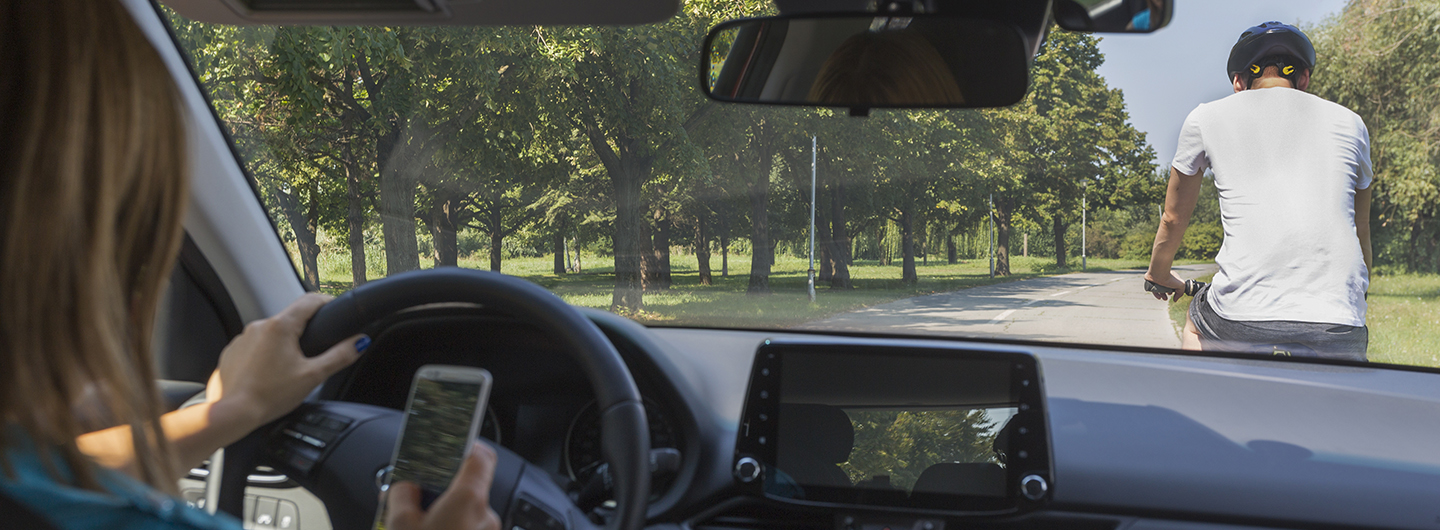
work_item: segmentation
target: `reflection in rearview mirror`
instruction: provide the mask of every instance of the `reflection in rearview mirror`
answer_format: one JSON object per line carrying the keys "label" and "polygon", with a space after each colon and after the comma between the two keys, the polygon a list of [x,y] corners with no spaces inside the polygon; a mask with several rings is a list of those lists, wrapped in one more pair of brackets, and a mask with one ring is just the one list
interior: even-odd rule
{"label": "reflection in rearview mirror", "polygon": [[1173,0],[1054,0],[1054,16],[1057,24],[1066,30],[1109,33],[1149,33],[1167,25],[1173,13]]}
{"label": "reflection in rearview mirror", "polygon": [[939,16],[887,17],[868,15],[776,17],[732,21],[714,28],[707,38],[701,75],[708,96],[721,101],[799,105],[816,105],[866,109],[876,107],[988,107],[1010,105],[1021,99],[1027,87],[1029,62],[1023,37],[1017,28],[1002,22]]}

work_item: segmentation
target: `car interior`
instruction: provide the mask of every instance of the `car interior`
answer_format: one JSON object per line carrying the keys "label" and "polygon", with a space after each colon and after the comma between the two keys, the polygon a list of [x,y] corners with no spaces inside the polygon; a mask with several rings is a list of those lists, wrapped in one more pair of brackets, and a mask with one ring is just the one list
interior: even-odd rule
{"label": "car interior", "polygon": [[[1236,354],[1187,355],[1147,348],[980,338],[934,338],[878,333],[647,326],[605,311],[572,306],[539,285],[496,273],[446,267],[397,274],[350,290],[320,310],[300,341],[307,356],[362,331],[375,339],[360,361],[325,382],[300,409],[223,450],[180,482],[180,493],[193,507],[232,514],[254,529],[370,528],[415,371],[428,363],[484,367],[495,378],[480,434],[500,455],[490,501],[508,530],[899,530],[1080,528],[1094,530],[1266,528],[1435,528],[1440,515],[1440,374],[1435,369],[1312,359],[1274,360]],[[468,0],[122,0],[168,64],[185,100],[192,185],[185,242],[158,320],[156,353],[166,403],[176,409],[197,398],[222,349],[248,322],[274,314],[307,290],[226,130],[170,28],[165,9],[206,23],[379,26],[627,25],[663,22],[680,8],[675,0],[544,0],[518,3]],[[768,33],[735,22],[728,35],[756,61],[701,64],[697,89],[726,104],[820,105],[806,99],[820,65],[845,38],[879,16],[913,18],[910,28],[930,38],[956,73],[993,72],[999,82],[961,84],[966,107],[1004,106],[1026,90],[1025,67],[1051,31],[1120,31],[1145,1],[951,0],[882,2],[779,1]],[[858,477],[844,464],[871,453],[902,450],[917,442],[885,438],[854,419],[901,412],[926,421],[913,432],[955,443],[917,469]],[[980,40],[977,20],[1003,28]],[[862,117],[872,104],[839,105]],[[957,20],[973,30],[953,32]]]}

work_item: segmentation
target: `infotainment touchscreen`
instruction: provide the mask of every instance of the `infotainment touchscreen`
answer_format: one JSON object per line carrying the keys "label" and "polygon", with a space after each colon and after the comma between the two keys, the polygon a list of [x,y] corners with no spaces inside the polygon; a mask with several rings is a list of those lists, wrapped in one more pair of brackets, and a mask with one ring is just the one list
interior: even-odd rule
{"label": "infotainment touchscreen", "polygon": [[931,508],[966,511],[1005,511],[1024,501],[1020,482],[1030,474],[1048,481],[1048,457],[1039,405],[1038,376],[1032,356],[1020,354],[923,349],[898,351],[840,345],[771,344],[761,348],[748,397],[745,421],[737,448],[761,461],[764,494],[781,499],[849,504]]}

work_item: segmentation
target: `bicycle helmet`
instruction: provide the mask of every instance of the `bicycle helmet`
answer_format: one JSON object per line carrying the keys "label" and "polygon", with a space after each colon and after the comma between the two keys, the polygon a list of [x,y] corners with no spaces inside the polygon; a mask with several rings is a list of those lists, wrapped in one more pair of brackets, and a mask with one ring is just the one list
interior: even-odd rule
{"label": "bicycle helmet", "polygon": [[1309,39],[1296,27],[1279,22],[1271,21],[1250,28],[1243,32],[1237,42],[1232,48],[1227,64],[1227,77],[1233,81],[1235,75],[1246,75],[1252,79],[1259,76],[1256,66],[1263,71],[1263,67],[1280,62],[1280,58],[1293,58],[1302,67],[1289,74],[1281,74],[1289,77],[1299,73],[1298,70],[1313,69],[1316,63],[1315,51]]}

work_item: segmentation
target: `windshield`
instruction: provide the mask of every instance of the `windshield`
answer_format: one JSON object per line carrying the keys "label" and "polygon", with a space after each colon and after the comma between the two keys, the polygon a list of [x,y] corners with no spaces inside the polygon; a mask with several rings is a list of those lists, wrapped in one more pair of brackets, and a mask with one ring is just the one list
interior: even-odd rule
{"label": "windshield", "polygon": [[[1151,35],[1100,36],[1052,29],[1032,62],[1028,94],[1016,106],[979,110],[879,110],[854,118],[845,109],[726,104],[709,101],[696,86],[702,40],[709,27],[732,18],[774,14],[769,2],[690,2],[664,24],[632,27],[240,27],[203,24],[167,13],[307,287],[337,294],[391,274],[446,265],[497,271],[532,280],[577,305],[605,309],[651,325],[856,331],[1179,348],[1187,336],[1187,316],[1214,307],[1206,333],[1289,320],[1362,341],[1361,359],[1440,367],[1433,344],[1440,344],[1439,116],[1439,10],[1434,4],[1393,1],[1256,2],[1238,1],[1179,4],[1171,25]],[[1306,193],[1279,193],[1269,212],[1296,210],[1274,222],[1238,211],[1248,185],[1227,168],[1212,134],[1204,167],[1191,164],[1199,196],[1173,251],[1175,276],[1217,285],[1192,312],[1193,295],[1162,302],[1143,287],[1171,191],[1173,161],[1200,159],[1183,142],[1193,109],[1236,92],[1223,74],[1231,47],[1244,29],[1269,19],[1294,24],[1309,36],[1319,58],[1306,92],[1345,106],[1364,120],[1373,175],[1368,223],[1374,262],[1354,263],[1335,302],[1351,311],[1338,318],[1284,317],[1244,311],[1230,296],[1273,307],[1305,306],[1335,270],[1302,273],[1327,258],[1307,236],[1285,237],[1289,219],[1307,216]],[[1246,231],[1269,232],[1282,248],[1242,246]],[[1308,355],[1308,346],[1269,338],[1275,355]],[[1344,247],[1358,249],[1354,219],[1339,219]],[[1291,260],[1254,269],[1254,254],[1278,254]],[[1297,285],[1289,291],[1243,291],[1266,282]]]}

